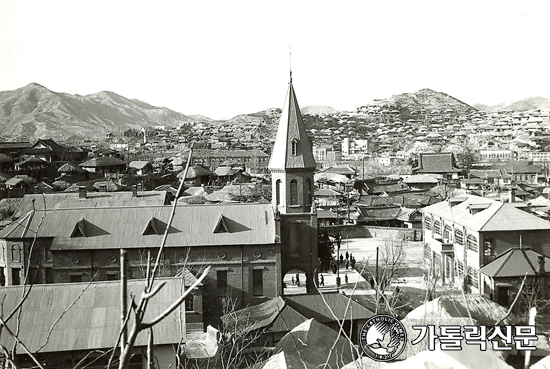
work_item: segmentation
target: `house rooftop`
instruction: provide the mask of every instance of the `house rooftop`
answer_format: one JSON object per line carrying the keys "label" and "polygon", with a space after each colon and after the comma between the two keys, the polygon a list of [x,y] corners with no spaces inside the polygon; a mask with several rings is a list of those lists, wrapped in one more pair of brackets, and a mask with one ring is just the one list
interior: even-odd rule
{"label": "house rooftop", "polygon": [[480,269],[480,272],[494,278],[513,277],[534,276],[538,275],[540,267],[539,262],[539,258],[543,258],[544,262],[543,265],[545,271],[550,265],[550,258],[547,257],[528,248],[521,248],[512,248],[506,251]]}
{"label": "house rooftop", "polygon": [[456,223],[475,231],[506,231],[529,230],[550,230],[550,222],[546,221],[519,209],[510,204],[500,202],[486,198],[472,195],[467,195],[465,200],[455,205],[448,201],[445,201],[425,207],[421,211],[425,214],[432,214],[448,221]]}
{"label": "house rooftop", "polygon": [[[0,231],[0,239],[29,238],[53,238],[52,249],[62,250],[154,248],[159,246],[164,233],[173,206],[138,206],[116,207],[103,207],[55,209],[51,211],[36,210],[31,211]],[[262,245],[275,243],[275,223],[273,211],[269,204],[252,204],[190,205],[177,207],[166,241],[166,247],[238,245]],[[224,225],[223,229],[218,228],[221,221]]]}
{"label": "house rooftop", "polygon": [[[103,282],[34,285],[26,301],[21,307],[21,313],[19,319],[12,318],[7,325],[14,331],[19,323],[19,338],[31,352],[58,352],[112,348],[116,342],[120,327],[120,281],[107,281]],[[166,309],[181,296],[181,278],[158,278],[156,284],[166,282],[165,286],[150,300],[144,321],[149,321]],[[182,322],[180,318],[181,311],[177,309],[155,326],[155,345],[176,344],[182,341]],[[24,293],[25,286],[0,287],[4,312],[10,312],[18,305]],[[143,291],[145,280],[129,280],[128,285],[128,293],[139,297]],[[14,347],[13,337],[3,333],[0,337],[0,344],[5,347]],[[148,332],[141,332],[137,337],[136,346],[146,346],[148,341]],[[196,281],[193,277],[187,284]],[[18,352],[23,352],[22,348],[18,346]]]}

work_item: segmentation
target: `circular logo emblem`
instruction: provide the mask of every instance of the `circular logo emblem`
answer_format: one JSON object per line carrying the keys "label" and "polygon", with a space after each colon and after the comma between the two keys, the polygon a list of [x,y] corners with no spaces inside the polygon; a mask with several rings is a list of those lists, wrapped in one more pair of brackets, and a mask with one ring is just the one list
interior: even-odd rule
{"label": "circular logo emblem", "polygon": [[388,315],[375,315],[368,320],[361,329],[360,334],[360,344],[364,353],[373,360],[382,362],[391,360],[398,357],[404,351],[407,341],[407,334],[404,325],[395,317]]}

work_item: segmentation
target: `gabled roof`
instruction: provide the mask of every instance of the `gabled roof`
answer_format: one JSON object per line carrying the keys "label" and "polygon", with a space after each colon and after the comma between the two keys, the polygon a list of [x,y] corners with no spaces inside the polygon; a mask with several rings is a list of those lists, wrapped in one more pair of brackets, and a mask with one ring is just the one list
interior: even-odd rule
{"label": "gabled roof", "polygon": [[152,168],[152,164],[148,161],[131,161],[128,166],[131,168],[134,168],[140,170],[146,168],[147,166],[151,166]]}
{"label": "gabled roof", "polygon": [[[445,201],[426,207],[421,210],[424,214],[432,214],[454,223],[461,225],[475,231],[506,231],[529,230],[550,230],[550,222],[546,221],[519,209],[510,204],[472,195],[467,195],[465,200],[458,204],[451,206],[449,202]],[[481,206],[478,204],[483,204],[483,210],[473,211],[470,210],[471,206],[476,207]]]}
{"label": "gabled roof", "polygon": [[[163,236],[155,234],[142,235],[152,217],[167,223],[172,210],[172,206],[136,206],[134,207],[106,207],[59,209],[44,212],[39,210],[31,211],[0,231],[0,238],[8,239],[19,238],[32,238],[37,231],[39,238],[49,237],[53,238],[52,248],[68,250],[77,249],[109,249],[158,247]],[[251,204],[217,205],[189,205],[177,207],[166,243],[166,247],[238,245],[262,245],[275,243],[275,223],[273,211],[269,204]],[[78,219],[86,219],[86,233],[91,224],[91,237],[70,237]],[[231,232],[212,233],[221,215],[225,217],[226,223]]]}
{"label": "gabled roof", "polygon": [[375,314],[352,299],[338,292],[321,294],[317,293],[283,296],[284,301],[290,306],[297,311],[308,318],[313,318],[321,323],[333,322],[339,319],[349,320],[352,319],[356,320],[367,319]]}
{"label": "gabled roof", "polygon": [[[271,170],[277,169],[281,170],[290,169],[316,169],[316,164],[313,155],[312,148],[308,138],[303,120],[292,83],[291,78],[289,85],[284,107],[282,111],[275,142],[268,167]],[[292,151],[293,141],[295,142],[296,149],[294,156]]]}
{"label": "gabled roof", "polygon": [[259,329],[265,329],[269,332],[287,332],[291,330],[296,326],[307,320],[307,318],[286,304],[282,297],[278,296],[260,304],[247,307],[223,316],[222,319],[226,331],[233,332],[237,329],[243,332],[248,332]]}
{"label": "gabled roof", "polygon": [[[22,305],[18,336],[31,352],[58,352],[112,348],[117,339],[120,328],[120,282],[116,281],[102,282],[34,285],[27,301]],[[181,278],[159,278],[156,283],[166,282],[165,286],[150,300],[145,318],[146,322],[163,311],[181,296]],[[180,318],[181,310],[177,309],[155,326],[155,345],[178,344],[182,338],[180,330],[185,329]],[[3,312],[10,312],[20,301],[25,286],[2,287]],[[128,280],[128,294],[139,296],[143,291],[145,280]],[[13,347],[13,338],[7,334],[1,334],[0,344],[6,347]],[[146,346],[148,341],[148,334],[144,331],[138,335],[136,346]],[[18,319],[12,318],[7,325],[15,332]],[[189,273],[186,273],[186,286],[197,280],[188,277]],[[23,352],[22,348],[18,346],[18,352]],[[76,303],[67,309],[74,301]]]}
{"label": "gabled roof", "polygon": [[547,257],[534,251],[529,248],[511,248],[503,253],[480,269],[480,272],[494,278],[513,277],[534,276],[538,275],[539,267],[539,257],[543,257],[545,270],[550,266],[550,258]]}

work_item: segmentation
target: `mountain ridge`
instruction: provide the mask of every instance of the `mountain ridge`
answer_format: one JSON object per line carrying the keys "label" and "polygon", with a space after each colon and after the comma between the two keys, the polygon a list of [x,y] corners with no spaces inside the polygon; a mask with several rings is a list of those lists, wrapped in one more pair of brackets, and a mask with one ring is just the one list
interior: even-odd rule
{"label": "mountain ridge", "polygon": [[157,107],[136,99],[129,99],[110,91],[103,91],[87,95],[70,94],[61,92],[54,92],[37,83],[31,83],[16,90],[0,92],[0,130],[5,137],[66,138],[70,136],[89,137],[101,137],[110,132],[160,125],[178,125],[184,123],[194,122],[196,119],[164,107]]}

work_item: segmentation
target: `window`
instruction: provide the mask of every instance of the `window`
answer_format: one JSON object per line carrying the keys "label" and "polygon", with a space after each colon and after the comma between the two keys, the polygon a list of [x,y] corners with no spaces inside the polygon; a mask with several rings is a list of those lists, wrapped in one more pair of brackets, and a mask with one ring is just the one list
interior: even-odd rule
{"label": "window", "polygon": [[217,287],[218,295],[225,295],[227,292],[227,284],[228,281],[227,276],[227,271],[225,270],[218,270],[217,273]]}
{"label": "window", "polygon": [[290,181],[290,205],[298,205],[298,187],[297,180],[294,179]]}
{"label": "window", "polygon": [[449,225],[445,225],[444,229],[443,238],[451,242],[452,229]]}
{"label": "window", "polygon": [[76,275],[72,274],[74,275],[70,275],[70,281],[71,283],[75,283],[82,282],[82,275],[80,274]]}
{"label": "window", "polygon": [[460,245],[462,245],[464,244],[463,233],[460,229],[456,229],[455,232],[455,242]]}
{"label": "window", "polygon": [[431,224],[431,218],[428,216],[427,215],[424,219],[425,229],[430,230],[432,229]]}
{"label": "window", "polygon": [[457,263],[457,272],[459,277],[463,277],[464,275],[464,266],[462,262],[463,261],[458,260]]}
{"label": "window", "polygon": [[12,255],[12,262],[20,262],[22,261],[22,257],[21,252],[22,250],[20,245],[16,244],[15,243],[12,247],[11,251]]}
{"label": "window", "polygon": [[469,268],[468,269],[468,284],[473,287],[475,288],[479,288],[478,272],[475,268],[471,267]]}
{"label": "window", "polygon": [[192,295],[188,295],[185,300],[185,311],[192,312],[194,312],[194,296]]}
{"label": "window", "polygon": [[20,273],[20,269],[18,268],[13,268],[11,269],[12,275],[12,285],[20,285],[21,283]]}
{"label": "window", "polygon": [[425,245],[424,243],[424,258],[428,260],[431,260],[431,257],[432,255],[430,246],[426,243]]}
{"label": "window", "polygon": [[263,296],[263,270],[259,269],[255,269],[254,271],[253,269],[253,296]]}
{"label": "window", "polygon": [[107,279],[108,280],[112,281],[120,279],[118,277],[118,272],[108,272],[106,273]]}
{"label": "window", "polygon": [[494,251],[492,243],[492,239],[485,239],[484,244],[484,256],[492,256],[494,255]]}
{"label": "window", "polygon": [[281,180],[278,179],[276,182],[276,203],[277,205],[280,204],[280,190]]}
{"label": "window", "polygon": [[0,286],[5,286],[6,282],[5,275],[5,269],[4,267],[0,267]]}
{"label": "window", "polygon": [[48,262],[54,261],[53,260],[53,255],[50,248],[51,245],[47,243],[47,244],[44,245],[44,260]]}
{"label": "window", "polygon": [[0,244],[0,261],[4,261],[4,253],[5,249],[3,245]]}
{"label": "window", "polygon": [[294,138],[291,142],[291,146],[292,156],[296,156],[297,154],[297,142],[299,142],[295,139]]}
{"label": "window", "polygon": [[434,222],[434,226],[433,230],[434,234],[442,235],[441,234],[441,224],[439,220],[437,220]]}
{"label": "window", "polygon": [[476,238],[472,235],[469,235],[467,238],[467,245],[468,249],[473,251],[478,252],[478,242]]}

